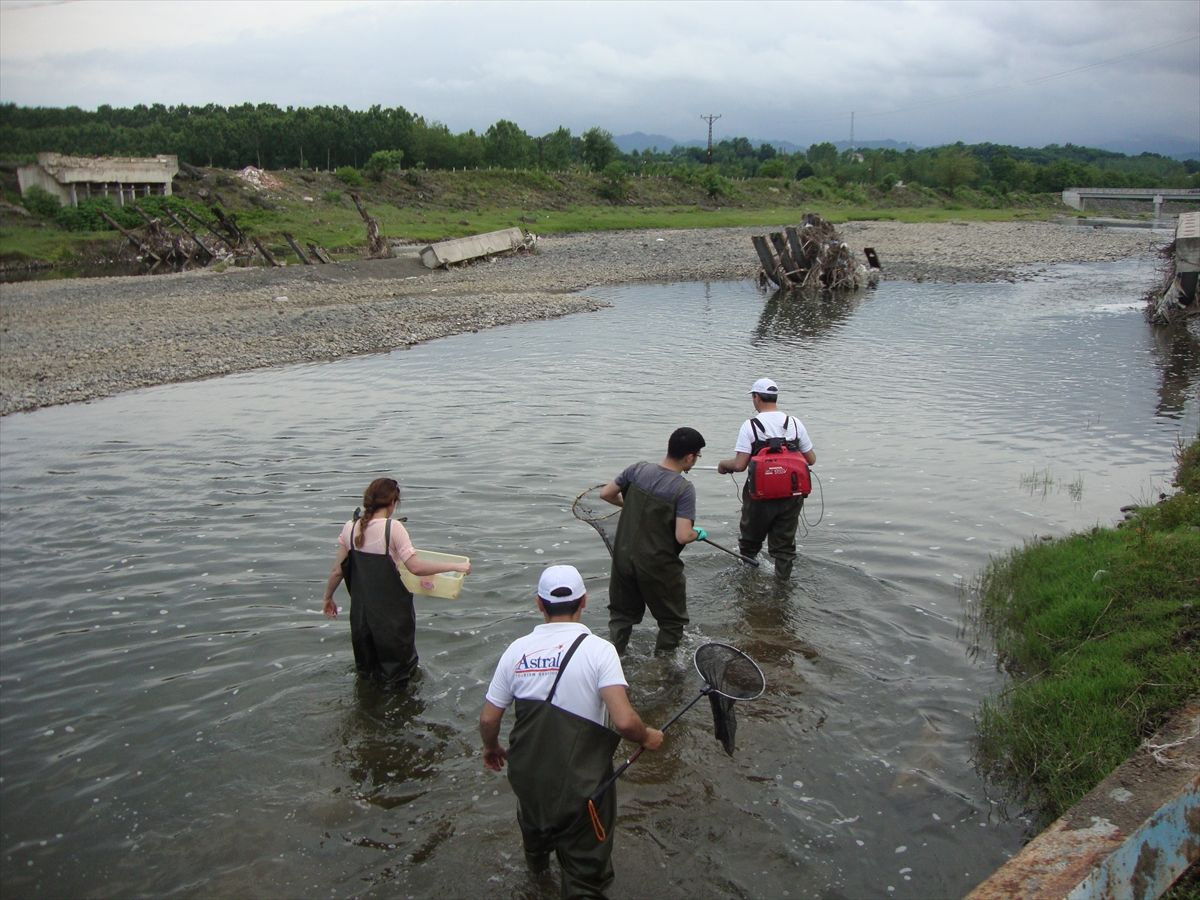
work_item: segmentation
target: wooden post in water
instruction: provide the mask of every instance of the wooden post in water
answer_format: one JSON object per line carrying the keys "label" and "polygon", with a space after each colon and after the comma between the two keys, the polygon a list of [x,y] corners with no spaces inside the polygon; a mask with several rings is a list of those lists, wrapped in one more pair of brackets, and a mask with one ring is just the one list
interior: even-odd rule
{"label": "wooden post in water", "polygon": [[782,284],[791,284],[800,267],[790,252],[783,234],[779,232],[774,232],[769,235],[770,239],[776,250],[781,263],[782,271],[780,280]]}
{"label": "wooden post in water", "polygon": [[763,270],[770,280],[778,286],[782,286],[779,282],[777,274],[780,265],[770,250],[764,237],[760,235],[753,235],[752,242],[758,254]]}

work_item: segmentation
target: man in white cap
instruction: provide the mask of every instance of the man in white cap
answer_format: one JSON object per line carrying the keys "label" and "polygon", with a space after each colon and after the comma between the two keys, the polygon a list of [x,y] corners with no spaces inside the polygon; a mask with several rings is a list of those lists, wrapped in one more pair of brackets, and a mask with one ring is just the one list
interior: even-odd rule
{"label": "man in white cap", "polygon": [[[539,580],[536,604],[545,621],[528,635],[513,642],[501,657],[486,693],[479,723],[485,767],[498,772],[509,762],[509,781],[518,800],[518,816],[527,862],[534,874],[546,871],[552,849],[561,865],[563,897],[600,897],[614,878],[611,859],[616,809],[615,784],[606,791],[596,805],[597,823],[588,814],[587,799],[613,774],[612,757],[622,737],[653,751],[662,746],[663,732],[646,726],[630,703],[620,660],[613,645],[579,622],[588,597],[579,571],[569,564],[546,567]],[[502,716],[515,701],[516,715],[507,750],[498,742]]]}
{"label": "man in white cap", "polygon": [[[771,378],[758,378],[749,391],[756,415],[742,423],[735,445],[733,457],[719,461],[717,468],[718,473],[741,472],[747,469],[752,459],[778,438],[788,450],[801,453],[809,466],[816,463],[816,455],[812,441],[801,420],[777,410],[779,388]],[[765,539],[779,578],[790,578],[796,554],[796,535],[804,498],[798,495],[769,499],[753,499],[751,480],[748,476],[743,489],[739,547],[741,554],[752,557],[759,553]]]}

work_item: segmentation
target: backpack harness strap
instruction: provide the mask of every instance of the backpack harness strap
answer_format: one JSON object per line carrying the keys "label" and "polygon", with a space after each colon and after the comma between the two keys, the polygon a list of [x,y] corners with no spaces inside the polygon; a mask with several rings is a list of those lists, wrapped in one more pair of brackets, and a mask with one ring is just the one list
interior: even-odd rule
{"label": "backpack harness strap", "polygon": [[558,684],[563,674],[568,663],[579,646],[588,635],[588,632],[579,635],[570,647],[559,666],[558,673],[546,698],[545,702],[549,703],[552,699]]}

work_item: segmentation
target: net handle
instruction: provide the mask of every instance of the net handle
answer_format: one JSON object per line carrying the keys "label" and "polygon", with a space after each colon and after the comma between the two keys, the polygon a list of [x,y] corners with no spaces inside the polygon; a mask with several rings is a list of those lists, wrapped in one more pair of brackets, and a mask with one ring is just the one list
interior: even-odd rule
{"label": "net handle", "polygon": [[[757,699],[765,689],[765,678],[757,664],[746,654],[730,645],[719,642],[706,642],[694,652],[693,661],[698,673],[704,681],[699,693],[658,730],[664,732],[677,721],[702,698],[713,692],[734,702],[741,702]],[[709,683],[700,670],[697,659],[704,647],[719,647],[731,652],[748,664],[758,673],[760,685],[758,692],[748,697],[737,697],[724,693]],[[644,751],[644,746],[639,746],[589,798],[589,810],[594,810],[594,805],[620,776],[637,760]]]}
{"label": "net handle", "polygon": [[[642,754],[646,748],[642,745],[637,748],[589,798],[589,810],[594,810],[594,805],[603,795]],[[678,711],[672,718],[658,730],[664,732],[702,698],[714,690],[706,683],[695,698]]]}
{"label": "net handle", "polygon": [[756,559],[732,550],[705,537],[698,539],[727,553],[756,568],[760,567],[760,562]]}

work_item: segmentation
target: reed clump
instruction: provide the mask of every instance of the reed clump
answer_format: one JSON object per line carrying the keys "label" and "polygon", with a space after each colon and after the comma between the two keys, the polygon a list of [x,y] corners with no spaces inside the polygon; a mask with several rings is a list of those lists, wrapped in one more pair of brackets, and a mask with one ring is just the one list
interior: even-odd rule
{"label": "reed clump", "polygon": [[999,696],[986,700],[980,708],[977,761],[983,773],[1006,786],[1027,807],[1039,827],[1058,817],[1120,764],[1176,710],[1200,693],[1200,439],[1177,449],[1176,492],[1157,503],[1134,510],[1118,528],[1098,528],[1050,542],[1030,544],[990,563],[975,585],[981,624],[994,637],[999,663],[1014,679]]}

